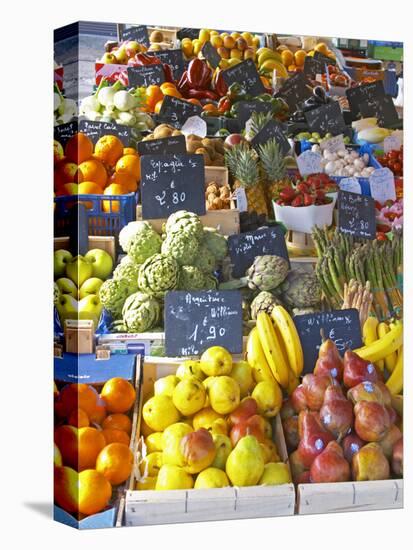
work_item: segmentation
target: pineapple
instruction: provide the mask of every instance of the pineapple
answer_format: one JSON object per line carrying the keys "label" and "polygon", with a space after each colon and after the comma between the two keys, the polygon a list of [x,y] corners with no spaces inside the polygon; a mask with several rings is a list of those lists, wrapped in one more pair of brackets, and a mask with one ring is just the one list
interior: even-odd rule
{"label": "pineapple", "polygon": [[260,174],[258,158],[256,152],[244,144],[238,144],[229,149],[225,153],[225,162],[235,180],[233,187],[236,189],[241,187],[245,189],[248,206],[248,212],[256,211],[258,215],[263,214],[268,215],[268,210],[264,185],[260,178]]}
{"label": "pineapple", "polygon": [[268,204],[271,205],[273,198],[277,196],[281,189],[290,184],[289,180],[286,176],[286,163],[279,146],[275,139],[271,138],[265,143],[259,146],[259,154],[261,162],[262,171],[264,172],[266,181],[265,189]]}
{"label": "pineapple", "polygon": [[253,112],[250,119],[251,120],[249,129],[248,134],[248,139],[252,139],[255,135],[259,133],[273,117],[272,112],[265,113],[259,112]]}

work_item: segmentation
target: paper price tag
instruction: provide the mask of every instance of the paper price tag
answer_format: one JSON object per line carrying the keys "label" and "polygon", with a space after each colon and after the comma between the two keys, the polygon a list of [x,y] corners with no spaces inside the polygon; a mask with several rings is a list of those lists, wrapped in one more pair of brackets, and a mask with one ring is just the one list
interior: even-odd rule
{"label": "paper price tag", "polygon": [[395,186],[394,175],[389,168],[381,168],[374,171],[369,178],[371,196],[380,203],[384,203],[388,200],[396,200],[396,195]]}
{"label": "paper price tag", "polygon": [[320,147],[322,151],[326,150],[330,152],[330,153],[334,153],[340,151],[345,150],[345,144],[343,138],[343,134],[341,134],[334,137],[320,142]]}
{"label": "paper price tag", "polygon": [[385,138],[383,144],[385,154],[386,153],[392,150],[399,151],[401,147],[401,139],[396,135],[392,135],[390,136]]}
{"label": "paper price tag", "polygon": [[322,172],[321,166],[321,162],[322,158],[320,154],[309,150],[308,150],[300,154],[297,158],[297,163],[300,174],[304,176]]}
{"label": "paper price tag", "polygon": [[355,177],[350,177],[348,178],[343,178],[339,183],[340,190],[349,192],[354,193],[361,194],[362,190],[359,182],[357,178]]}
{"label": "paper price tag", "polygon": [[181,129],[182,133],[186,135],[194,134],[202,138],[206,137],[207,133],[207,125],[205,121],[201,117],[197,116],[191,116],[185,122]]}
{"label": "paper price tag", "polygon": [[237,202],[237,208],[240,212],[244,212],[248,210],[248,204],[247,197],[245,191],[245,189],[241,188],[237,188],[239,189],[236,189],[233,195]]}

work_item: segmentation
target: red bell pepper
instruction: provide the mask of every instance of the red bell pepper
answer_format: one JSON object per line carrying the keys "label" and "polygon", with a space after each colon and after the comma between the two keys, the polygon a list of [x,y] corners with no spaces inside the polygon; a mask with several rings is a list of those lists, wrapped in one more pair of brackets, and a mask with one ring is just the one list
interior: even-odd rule
{"label": "red bell pepper", "polygon": [[155,57],[155,56],[148,55],[144,53],[137,53],[135,56],[136,64],[141,66],[144,65],[161,64],[161,63],[160,59]]}
{"label": "red bell pepper", "polygon": [[227,94],[228,88],[223,76],[223,71],[219,69],[218,70],[215,76],[214,87],[215,90],[217,94],[221,97],[225,96]]}
{"label": "red bell pepper", "polygon": [[190,87],[188,79],[188,72],[186,71],[184,71],[177,85],[178,90],[183,94],[187,92],[188,91]]}
{"label": "red bell pepper", "polygon": [[208,99],[216,101],[218,98],[217,94],[215,92],[208,90],[203,90],[189,89],[185,94],[186,96],[190,98],[203,99]]}
{"label": "red bell pepper", "polygon": [[166,82],[174,82],[174,79],[172,70],[169,64],[163,63],[165,64],[162,64],[164,72]]}
{"label": "red bell pepper", "polygon": [[222,113],[226,112],[226,111],[230,110],[231,106],[231,101],[228,97],[224,96],[219,101],[218,106],[218,110]]}
{"label": "red bell pepper", "polygon": [[210,68],[207,63],[197,58],[195,58],[189,63],[187,72],[188,74],[188,80],[189,84],[192,89],[203,90],[209,88],[212,76],[212,72]]}

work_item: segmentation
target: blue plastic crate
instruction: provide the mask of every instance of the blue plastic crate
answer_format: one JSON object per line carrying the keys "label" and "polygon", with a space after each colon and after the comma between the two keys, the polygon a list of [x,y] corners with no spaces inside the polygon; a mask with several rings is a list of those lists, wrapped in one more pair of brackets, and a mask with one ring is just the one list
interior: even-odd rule
{"label": "blue plastic crate", "polygon": [[[356,150],[361,154],[365,153],[369,154],[369,161],[368,166],[371,166],[375,168],[381,168],[380,164],[373,154],[373,150],[369,145],[364,144],[358,147],[352,147]],[[369,178],[361,177],[357,177],[361,190],[361,194],[365,196],[371,196]],[[350,176],[332,176],[331,178],[339,184],[341,180],[348,178]]]}
{"label": "blue plastic crate", "polygon": [[[55,236],[66,236],[70,233],[71,215],[71,209],[78,203],[86,204],[87,208],[86,212],[88,220],[88,234],[91,236],[113,236],[117,237],[121,229],[130,222],[136,220],[136,206],[138,199],[138,193],[129,193],[124,195],[75,195],[55,197]],[[109,202],[109,211],[104,211],[103,206],[103,200],[107,205]]]}
{"label": "blue plastic crate", "polygon": [[62,509],[58,506],[54,505],[53,514],[55,521],[77,529],[87,529],[110,528],[115,527],[116,518],[118,510],[118,505],[115,506],[96,514],[94,514],[78,521],[75,517]]}

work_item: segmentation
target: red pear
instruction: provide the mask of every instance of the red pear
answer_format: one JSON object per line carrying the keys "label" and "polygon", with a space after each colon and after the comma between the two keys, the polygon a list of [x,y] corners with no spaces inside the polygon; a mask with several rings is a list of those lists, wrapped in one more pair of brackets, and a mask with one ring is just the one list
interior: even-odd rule
{"label": "red pear", "polygon": [[307,470],[303,472],[298,476],[297,477],[295,482],[298,486],[298,484],[302,484],[311,483],[311,477],[310,472],[311,471]]}
{"label": "red pear", "polygon": [[386,409],[389,415],[390,422],[391,424],[395,424],[398,422],[399,418],[394,408],[390,406],[385,406]]}
{"label": "red pear", "polygon": [[313,483],[328,483],[349,481],[351,477],[350,467],[349,464],[343,455],[343,450],[337,442],[331,441],[326,447],[314,460],[310,469],[310,478]]}
{"label": "red pear", "polygon": [[298,416],[292,416],[282,421],[284,435],[289,452],[294,451],[298,446],[300,440],[298,430]]}
{"label": "red pear", "polygon": [[369,443],[362,447],[358,452],[353,455],[352,462],[352,476],[354,481],[368,481],[389,479],[390,473],[390,468],[389,463],[384,454],[379,444],[375,443]]}
{"label": "red pear", "polygon": [[343,361],[334,342],[329,339],[324,339],[320,347],[318,359],[314,369],[314,374],[319,375],[328,375],[340,382],[342,381],[343,371]]}
{"label": "red pear", "polygon": [[349,463],[351,463],[353,455],[361,449],[366,443],[354,433],[352,433],[343,438],[342,444],[344,456]]}
{"label": "red pear", "polygon": [[201,428],[184,436],[180,442],[180,449],[184,459],[184,468],[189,474],[197,473],[211,465],[214,460],[216,453],[216,448],[211,433],[204,428]]}
{"label": "red pear", "polygon": [[385,407],[379,403],[373,402],[361,401],[355,405],[354,409],[355,419],[354,427],[357,434],[360,438],[367,442],[377,442],[384,438],[388,433],[390,426],[390,420],[389,415]]}
{"label": "red pear", "polygon": [[299,483],[302,475],[307,471],[309,475],[309,470],[304,465],[300,455],[298,451],[296,450],[289,456],[289,460],[292,478],[294,483]]}
{"label": "red pear", "polygon": [[230,438],[233,448],[237,444],[239,440],[247,435],[254,435],[259,442],[263,442],[266,438],[265,433],[266,427],[266,423],[264,418],[259,415],[253,415],[245,420],[234,425],[230,432]]}
{"label": "red pear", "polygon": [[293,405],[291,398],[290,397],[286,399],[284,399],[282,407],[280,411],[280,416],[282,420],[284,420],[288,418],[296,415],[297,413]]}
{"label": "red pear", "polygon": [[365,381],[376,382],[380,380],[377,370],[373,364],[361,358],[351,350],[347,350],[344,355],[344,362],[343,379],[344,385],[348,388],[352,388]]}
{"label": "red pear", "polygon": [[360,401],[374,401],[386,406],[391,406],[391,394],[387,387],[383,382],[379,381],[376,382],[364,381],[349,389],[347,393],[347,398],[351,400],[354,404]]}
{"label": "red pear", "polygon": [[308,407],[304,388],[302,384],[301,384],[295,388],[290,397],[292,405],[294,409],[296,414],[298,414],[302,411],[308,409]]}
{"label": "red pear", "polygon": [[327,375],[323,375],[317,376],[313,374],[306,374],[303,378],[302,383],[304,390],[307,404],[310,409],[314,411],[319,411],[323,403],[324,397],[325,392],[328,387],[336,383],[332,377]]}
{"label": "red pear", "polygon": [[238,423],[246,421],[250,417],[258,413],[258,408],[257,403],[254,398],[250,397],[245,397],[241,402],[237,408],[229,415],[229,421],[232,426]]}
{"label": "red pear", "polygon": [[299,431],[301,439],[298,448],[298,452],[303,464],[306,468],[310,468],[313,461],[324,449],[329,442],[333,440],[332,434],[323,428],[318,417],[317,413],[306,411],[302,411],[299,416]]}
{"label": "red pear", "polygon": [[395,475],[402,477],[403,475],[403,440],[401,437],[396,443],[393,448],[392,459],[392,469]]}
{"label": "red pear", "polygon": [[341,440],[349,431],[353,423],[354,418],[353,411],[353,405],[343,394],[340,386],[328,386],[325,392],[323,404],[320,410],[320,419],[324,427],[332,433],[336,439]]}
{"label": "red pear", "polygon": [[392,460],[393,450],[396,443],[402,438],[402,434],[400,430],[397,426],[393,424],[390,428],[385,437],[379,441],[379,445],[380,445],[386,458],[390,461]]}

